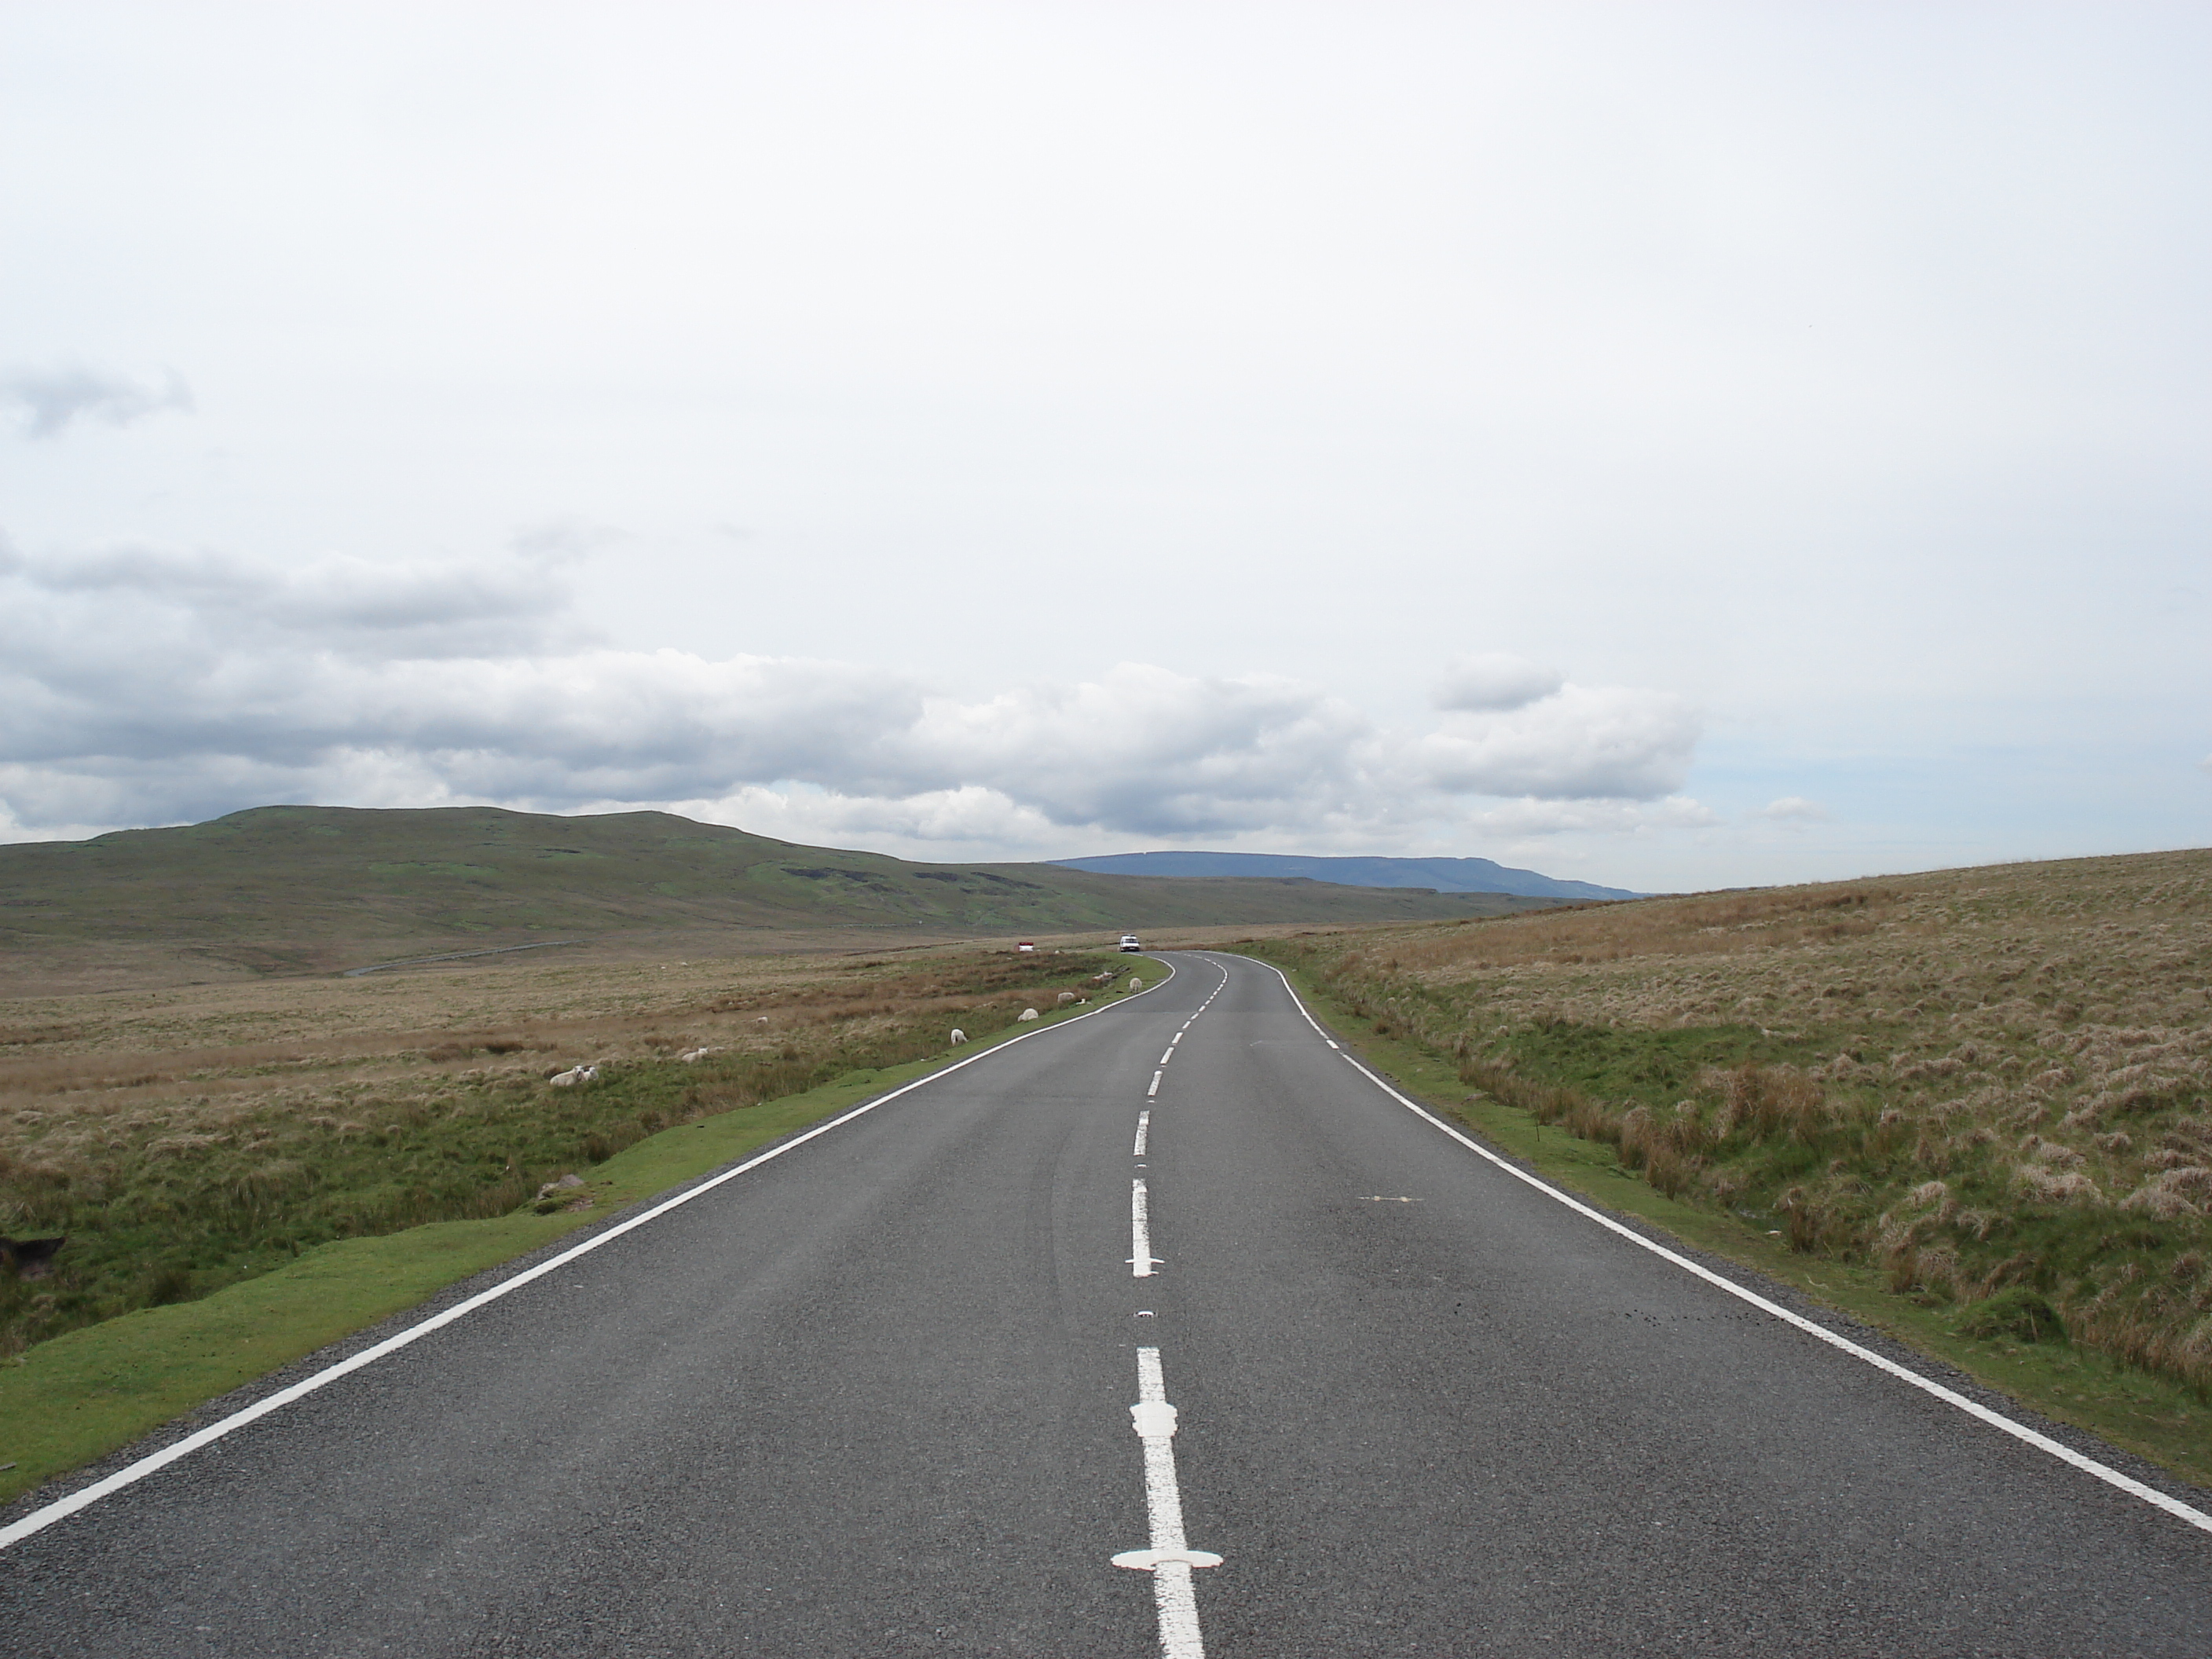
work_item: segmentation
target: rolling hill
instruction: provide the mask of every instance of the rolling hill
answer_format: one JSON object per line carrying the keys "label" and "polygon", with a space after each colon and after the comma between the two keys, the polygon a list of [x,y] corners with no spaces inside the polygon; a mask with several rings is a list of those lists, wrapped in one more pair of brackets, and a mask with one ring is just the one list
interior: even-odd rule
{"label": "rolling hill", "polygon": [[0,949],[117,942],[191,944],[267,969],[329,964],[331,952],[291,949],[344,940],[376,951],[468,948],[580,935],[692,928],[896,930],[933,937],[1281,922],[1336,923],[1494,915],[1543,902],[1526,897],[1350,886],[1275,877],[1191,879],[1107,874],[1047,864],[916,864],[879,854],[805,847],[652,811],[586,817],[535,815],[486,807],[400,810],[270,806],[242,811],[195,826],[115,832],[87,841],[0,846]]}
{"label": "rolling hill", "polygon": [[1294,877],[1357,887],[1432,890],[1441,893],[1497,893],[1572,901],[1627,899],[1643,895],[1503,866],[1482,858],[1334,857],[1186,851],[1162,851],[1054,860],[1060,866],[1102,873],[1181,878]]}

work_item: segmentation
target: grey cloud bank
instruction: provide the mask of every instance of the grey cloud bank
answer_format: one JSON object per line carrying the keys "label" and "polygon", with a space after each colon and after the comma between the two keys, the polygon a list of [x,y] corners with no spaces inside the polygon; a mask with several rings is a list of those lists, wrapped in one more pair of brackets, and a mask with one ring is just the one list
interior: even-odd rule
{"label": "grey cloud bank", "polygon": [[544,560],[525,551],[484,567],[370,565],[340,557],[283,569],[208,555],[129,549],[64,559],[0,556],[0,789],[18,833],[172,819],[269,799],[498,801],[562,811],[598,804],[674,803],[735,822],[751,809],[922,846],[952,836],[964,849],[1061,838],[1271,833],[1403,842],[1468,793],[1639,801],[1679,785],[1696,729],[1678,700],[1661,694],[1577,689],[1420,740],[1386,730],[1318,687],[1278,677],[1198,677],[1125,663],[1088,682],[1026,684],[974,701],[945,695],[914,675],[851,663],[788,658],[726,659],[558,643],[574,622]]}

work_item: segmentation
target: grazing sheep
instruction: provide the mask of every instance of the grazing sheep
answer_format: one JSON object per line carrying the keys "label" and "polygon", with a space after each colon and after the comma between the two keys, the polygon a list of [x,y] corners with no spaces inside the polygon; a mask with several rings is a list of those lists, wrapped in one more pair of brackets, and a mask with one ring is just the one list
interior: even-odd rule
{"label": "grazing sheep", "polygon": [[1024,1009],[1018,1018],[1018,1023],[1024,1023],[1036,1020],[1040,1018],[1039,1011],[1032,1007]]}
{"label": "grazing sheep", "polygon": [[682,1063],[694,1063],[715,1051],[712,1048],[702,1047],[684,1053],[678,1057]]}
{"label": "grazing sheep", "polygon": [[35,1279],[50,1276],[54,1255],[67,1242],[66,1236],[21,1241],[0,1237],[0,1264],[23,1279]]}
{"label": "grazing sheep", "polygon": [[950,1042],[956,1046],[964,1043],[967,1040],[965,1031],[958,1028],[954,1028],[950,1034]]}
{"label": "grazing sheep", "polygon": [[1142,988],[1143,982],[1139,975],[1132,975],[1129,983],[1129,992],[1133,994],[1139,992]]}
{"label": "grazing sheep", "polygon": [[1071,991],[1063,991],[1058,994],[1056,1000],[1058,1006],[1064,1006],[1077,1001],[1076,994]]}
{"label": "grazing sheep", "polygon": [[557,1086],[570,1086],[595,1080],[599,1073],[599,1066],[580,1064],[547,1079],[551,1085]]}

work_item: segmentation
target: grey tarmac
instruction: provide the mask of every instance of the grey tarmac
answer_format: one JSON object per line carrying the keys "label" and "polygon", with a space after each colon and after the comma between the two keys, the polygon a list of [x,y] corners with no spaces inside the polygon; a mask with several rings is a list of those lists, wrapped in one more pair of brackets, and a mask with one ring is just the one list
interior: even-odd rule
{"label": "grey tarmac", "polygon": [[[0,1552],[0,1651],[29,1659],[113,1656],[1016,1655],[1088,1659],[1163,1652],[1153,1571],[1112,1564],[1156,1540],[1134,1403],[1140,1349],[1158,1350],[1188,1547],[1222,1559],[1189,1571],[1204,1653],[1219,1659],[1488,1655],[2190,1656],[2212,1655],[2212,1536],[1972,1419],[1624,1240],[1456,1144],[1381,1091],[1309,1024],[1273,970],[1223,954],[1184,953],[1167,984],[988,1055],[789,1152]],[[1133,1272],[1132,1183],[1141,1179],[1152,1272]]]}

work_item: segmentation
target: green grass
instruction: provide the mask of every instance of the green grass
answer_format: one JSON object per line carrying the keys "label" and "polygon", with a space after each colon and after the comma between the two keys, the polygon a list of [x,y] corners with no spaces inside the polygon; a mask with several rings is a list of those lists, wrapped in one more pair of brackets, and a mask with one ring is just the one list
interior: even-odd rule
{"label": "green grass", "polygon": [[[1571,1133],[1565,1111],[1551,1121],[1486,1090],[1468,1091],[1462,1057],[1413,1035],[1404,1008],[1383,1015],[1361,996],[1344,997],[1301,969],[1292,951],[1245,940],[1234,948],[1275,961],[1291,973],[1304,999],[1352,1046],[1407,1092],[1571,1191],[1654,1224],[1694,1247],[1753,1268],[1960,1370],[2052,1419],[2074,1424],[2203,1486],[2212,1487],[2212,1411],[2197,1389],[2066,1338],[2046,1298],[2030,1284],[2010,1287],[1984,1301],[1963,1305],[1893,1290],[1891,1266],[1809,1253],[1793,1244],[1787,1214],[1721,1212],[1667,1195],[1622,1162],[1618,1143]],[[1703,1065],[1785,1058],[1790,1047],[1748,1030],[1641,1033],[1559,1027],[1541,1035],[1528,1051],[1546,1062],[1552,1085],[1581,1098],[1566,1080],[1641,1100],[1662,1100]],[[2083,1234],[2077,1217],[2032,1217],[2009,1242],[2022,1253],[2062,1240],[2085,1259],[2110,1246],[2110,1222]]]}
{"label": "green grass", "polygon": [[[1030,1030],[1096,1009],[1067,1007],[1027,1025],[1009,1024],[957,1051],[848,1072],[802,1092],[715,1114],[651,1134],[588,1169],[589,1210],[538,1214],[527,1204],[500,1214],[414,1226],[381,1237],[344,1238],[312,1247],[281,1266],[191,1302],[142,1309],[45,1341],[0,1365],[0,1503],[117,1449],[174,1419],[347,1335],[416,1305],[445,1287],[605,1219],[616,1211],[732,1162],[760,1146]],[[1152,985],[1166,975],[1165,966],[1146,957],[1115,957],[1122,984],[1133,970]],[[679,1084],[672,1076],[660,1088],[664,1098]]]}

